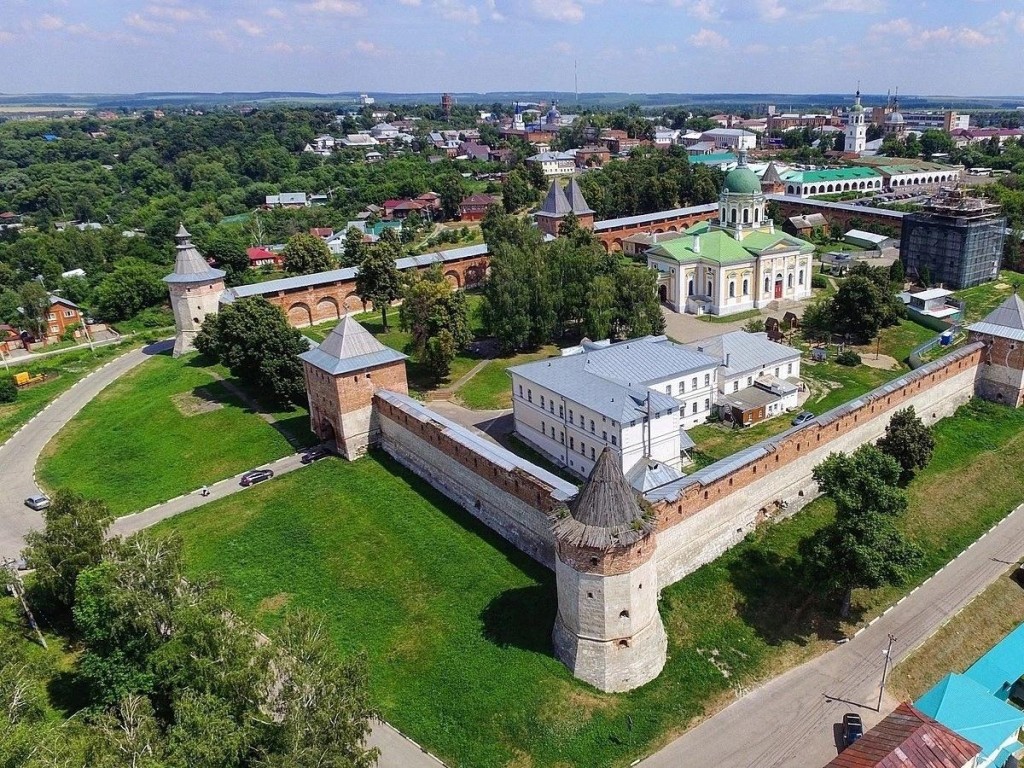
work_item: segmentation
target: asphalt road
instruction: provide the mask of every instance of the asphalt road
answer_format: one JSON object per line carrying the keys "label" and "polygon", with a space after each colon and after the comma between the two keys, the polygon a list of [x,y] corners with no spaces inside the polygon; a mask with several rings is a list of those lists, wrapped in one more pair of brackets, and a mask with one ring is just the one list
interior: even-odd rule
{"label": "asphalt road", "polygon": [[23,537],[28,531],[42,526],[42,515],[24,506],[24,499],[39,492],[34,477],[35,465],[42,450],[49,440],[96,395],[112,382],[153,355],[170,348],[173,342],[163,341],[152,345],[125,353],[86,376],[57,398],[4,444],[0,448],[0,557],[17,557],[23,545]]}
{"label": "asphalt road", "polygon": [[710,765],[813,768],[824,765],[837,755],[835,726],[847,711],[859,712],[869,728],[896,707],[896,701],[883,700],[881,712],[875,710],[889,634],[896,636],[891,655],[894,664],[915,649],[1024,555],[1024,505],[1020,506],[935,575],[844,645],[771,681],[748,694],[639,764],[645,768],[687,768]]}

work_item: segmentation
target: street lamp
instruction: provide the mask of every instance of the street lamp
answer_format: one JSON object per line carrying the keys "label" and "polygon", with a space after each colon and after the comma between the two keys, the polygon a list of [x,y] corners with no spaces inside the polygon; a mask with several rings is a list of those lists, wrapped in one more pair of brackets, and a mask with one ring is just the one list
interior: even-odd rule
{"label": "street lamp", "polygon": [[876,711],[880,712],[881,705],[888,666],[891,658],[891,651],[893,644],[897,639],[893,634],[889,633],[888,636],[888,647],[884,652],[885,658],[883,664],[883,669],[879,692],[878,703],[876,707]]}

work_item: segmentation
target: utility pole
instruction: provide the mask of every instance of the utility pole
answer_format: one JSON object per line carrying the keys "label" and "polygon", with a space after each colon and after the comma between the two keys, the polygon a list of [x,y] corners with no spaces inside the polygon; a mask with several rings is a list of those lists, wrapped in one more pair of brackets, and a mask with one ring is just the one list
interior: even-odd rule
{"label": "utility pole", "polygon": [[24,587],[21,578],[16,569],[15,563],[14,559],[6,558],[0,564],[0,568],[10,574],[10,579],[8,585],[9,590],[14,596],[18,598],[24,611],[30,626],[35,632],[40,643],[43,648],[47,650],[47,643],[24,596]]}
{"label": "utility pole", "polygon": [[893,644],[897,639],[893,634],[889,633],[888,636],[888,646],[884,653],[885,657],[883,665],[883,671],[879,691],[878,704],[877,702],[876,711],[880,712],[881,705],[887,672],[891,657],[891,651]]}

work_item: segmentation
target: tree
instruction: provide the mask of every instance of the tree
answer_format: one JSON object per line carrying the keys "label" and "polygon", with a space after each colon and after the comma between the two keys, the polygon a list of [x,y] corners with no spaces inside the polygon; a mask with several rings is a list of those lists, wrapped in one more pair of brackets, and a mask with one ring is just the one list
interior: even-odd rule
{"label": "tree", "polygon": [[844,281],[831,301],[829,313],[832,331],[848,334],[861,339],[869,339],[876,335],[880,329],[896,323],[905,313],[903,305],[891,290],[887,270],[881,270],[885,284],[884,288],[874,279],[863,274],[854,273],[851,269],[851,275]]}
{"label": "tree", "polygon": [[370,302],[381,311],[383,331],[389,330],[387,312],[389,305],[400,297],[401,285],[401,278],[395,262],[401,255],[401,244],[393,230],[387,229],[382,235],[375,247],[370,248],[360,265],[356,277],[356,291],[364,302]]}
{"label": "tree", "polygon": [[765,324],[764,319],[757,317],[751,319],[744,325],[743,330],[749,333],[759,333],[765,331]]}
{"label": "tree", "polygon": [[213,228],[205,237],[196,240],[203,254],[208,258],[212,258],[219,268],[224,270],[227,274],[227,279],[232,282],[244,275],[249,268],[249,259],[246,250],[246,244],[241,231],[222,227]]}
{"label": "tree", "polygon": [[528,180],[518,168],[509,172],[502,181],[502,205],[507,213],[514,213],[536,201],[536,193]]}
{"label": "tree", "polygon": [[918,271],[919,281],[924,288],[930,287],[932,280],[931,268],[926,265],[922,265]]}
{"label": "tree", "polygon": [[457,350],[453,335],[448,329],[444,328],[427,340],[422,357],[424,364],[437,381],[443,380],[450,374],[451,364],[457,354]]}
{"label": "tree", "polygon": [[877,588],[885,585],[902,583],[921,560],[921,550],[905,538],[896,525],[896,520],[906,512],[907,496],[898,486],[901,470],[899,463],[873,445],[864,445],[851,454],[832,453],[812,471],[821,492],[833,499],[836,509],[836,519],[801,544],[800,551],[810,576],[831,596],[841,596],[840,615],[848,616],[854,587]]}
{"label": "tree", "polygon": [[931,429],[925,425],[917,415],[913,406],[895,412],[886,428],[885,435],[877,441],[878,448],[896,460],[902,468],[901,479],[905,482],[911,478],[916,470],[924,468],[930,462],[935,446],[935,441]]}
{"label": "tree", "polygon": [[533,348],[549,340],[554,329],[556,320],[553,293],[547,265],[540,248],[533,245],[518,246],[512,242],[499,242],[492,250],[490,273],[484,287],[483,317],[485,326],[495,336],[502,351],[507,353],[526,348]]}
{"label": "tree", "polygon": [[465,196],[465,191],[463,187],[461,177],[452,175],[444,178],[439,187],[440,202],[442,213],[446,219],[456,219],[459,215],[460,205]]}
{"label": "tree", "polygon": [[100,282],[96,292],[97,310],[100,316],[107,320],[124,320],[136,315],[145,308],[157,305],[167,298],[167,290],[161,279],[158,267],[132,258],[123,260],[117,264],[112,272]]}
{"label": "tree", "polygon": [[320,238],[308,233],[297,233],[289,238],[282,254],[286,271],[292,274],[312,274],[331,270],[336,268],[336,262],[325,242]]}
{"label": "tree", "polygon": [[355,227],[349,227],[346,231],[343,252],[341,256],[341,267],[357,267],[365,259],[367,251],[366,246],[363,240],[364,236],[362,232]]}
{"label": "tree", "polygon": [[106,506],[99,501],[88,501],[79,495],[67,490],[59,490],[44,513],[44,529],[29,532],[25,537],[26,547],[23,554],[30,567],[35,569],[36,582],[43,591],[66,609],[70,609],[75,605],[76,585],[79,574],[100,562],[104,552],[105,535],[113,518]]}
{"label": "tree", "polygon": [[899,286],[901,290],[905,280],[905,269],[901,260],[898,259],[893,261],[889,268],[889,279],[892,284]]}
{"label": "tree", "polygon": [[403,329],[411,332],[413,351],[417,356],[422,355],[430,339],[444,330],[449,332],[454,351],[463,349],[472,338],[469,322],[468,307],[463,293],[455,290],[443,275],[439,264],[421,274],[413,273],[406,282],[403,293],[403,302],[400,308],[400,322]]}
{"label": "tree", "polygon": [[657,273],[653,270],[631,265],[623,265],[616,271],[615,278],[617,285],[617,317],[618,335],[629,338],[662,333],[664,329],[664,319],[657,296]]}
{"label": "tree", "polygon": [[0,404],[12,403],[16,401],[18,396],[18,389],[13,380],[9,375],[5,374],[0,377]]}
{"label": "tree", "polygon": [[309,348],[299,331],[291,327],[282,311],[262,297],[246,297],[221,308],[219,314],[207,316],[195,341],[196,348],[227,366],[233,375],[269,394],[276,402],[286,405],[301,403],[306,399],[302,367],[298,356]]}
{"label": "tree", "polygon": [[608,338],[612,335],[617,309],[617,285],[614,277],[609,275],[598,275],[592,280],[588,289],[585,314],[585,326],[586,334],[592,339],[598,340]]}
{"label": "tree", "polygon": [[46,317],[51,303],[48,293],[41,283],[34,281],[30,281],[21,286],[18,294],[23,314],[23,319],[37,337],[45,336],[46,324]]}

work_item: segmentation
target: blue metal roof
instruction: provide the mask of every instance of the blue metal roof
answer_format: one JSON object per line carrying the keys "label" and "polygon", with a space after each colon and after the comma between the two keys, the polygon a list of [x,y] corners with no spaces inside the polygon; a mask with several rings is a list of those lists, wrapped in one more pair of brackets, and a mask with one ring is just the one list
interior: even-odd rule
{"label": "blue metal roof", "polygon": [[996,698],[981,685],[967,676],[954,673],[948,675],[916,701],[914,706],[924,714],[934,719],[982,748],[982,759],[987,758],[1004,750],[1012,752],[1021,746],[1016,741],[1019,730],[1024,726],[1024,712]]}
{"label": "blue metal roof", "polygon": [[964,674],[982,686],[998,698],[1005,701],[1010,688],[1024,673],[1024,624],[1021,624],[973,664]]}
{"label": "blue metal roof", "polygon": [[717,212],[718,208],[718,203],[711,203],[702,205],[674,209],[648,214],[644,214],[599,221],[594,223],[594,231],[599,232],[618,227],[629,227],[650,224],[669,219],[682,217],[695,214]]}

